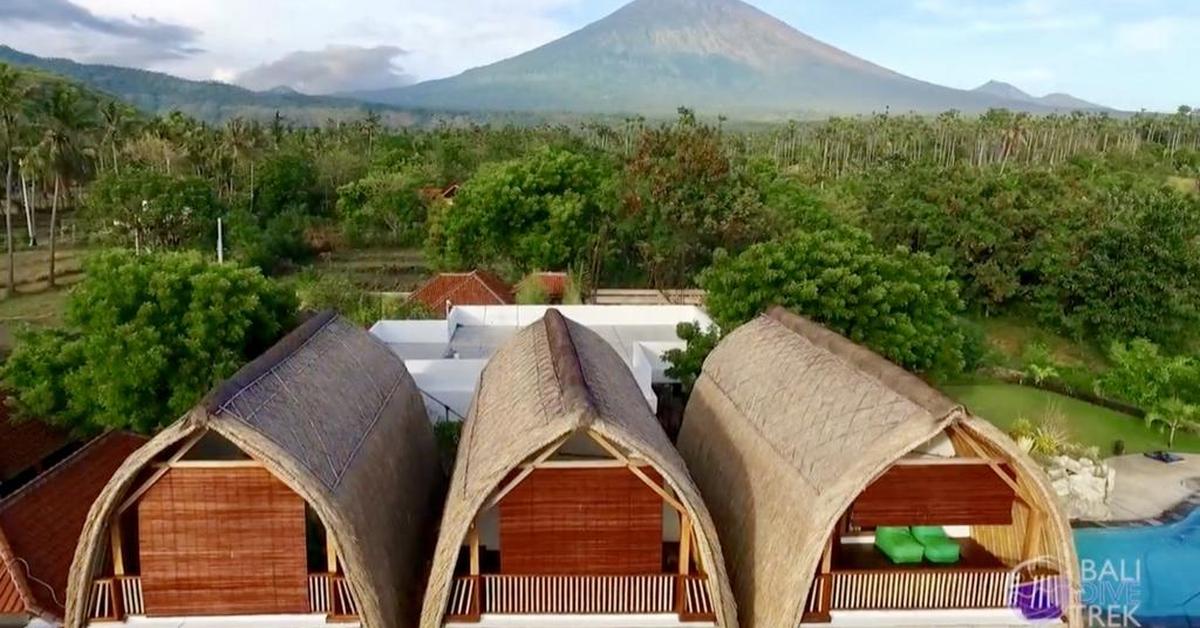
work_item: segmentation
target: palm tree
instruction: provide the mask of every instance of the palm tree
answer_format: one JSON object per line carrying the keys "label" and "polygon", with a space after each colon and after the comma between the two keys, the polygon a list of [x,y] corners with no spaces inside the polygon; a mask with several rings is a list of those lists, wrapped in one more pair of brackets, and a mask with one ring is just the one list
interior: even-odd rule
{"label": "palm tree", "polygon": [[80,172],[84,164],[83,151],[83,133],[92,127],[92,121],[75,88],[55,87],[45,104],[45,119],[41,143],[54,178],[54,187],[50,223],[50,251],[48,285],[53,289],[56,279],[55,268],[57,217],[60,197],[66,193],[69,185]]}
{"label": "palm tree", "polygon": [[17,115],[24,103],[25,87],[21,75],[14,69],[6,64],[0,64],[0,124],[3,130],[6,165],[5,188],[5,204],[4,208],[7,262],[7,280],[4,291],[5,299],[14,293],[15,277],[14,249],[12,225],[13,170],[14,162],[14,137],[16,130]]}
{"label": "palm tree", "polygon": [[106,145],[110,148],[112,163],[112,170],[113,174],[119,174],[118,149],[118,144],[128,129],[129,117],[125,107],[114,101],[108,101],[101,110],[104,126],[104,133],[101,147]]}
{"label": "palm tree", "polygon": [[1200,432],[1200,406],[1184,402],[1177,398],[1170,398],[1158,404],[1153,411],[1147,414],[1145,418],[1146,425],[1152,428],[1160,425],[1169,431],[1168,440],[1168,447],[1172,449],[1177,431],[1182,429],[1191,432]]}

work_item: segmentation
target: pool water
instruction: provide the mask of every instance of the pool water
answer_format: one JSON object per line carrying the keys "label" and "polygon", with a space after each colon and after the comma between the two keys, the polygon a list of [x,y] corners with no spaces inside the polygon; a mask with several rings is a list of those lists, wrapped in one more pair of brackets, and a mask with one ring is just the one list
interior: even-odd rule
{"label": "pool water", "polygon": [[1094,623],[1101,619],[1112,625],[1122,625],[1120,617],[1130,615],[1143,626],[1200,627],[1200,509],[1196,509],[1182,521],[1167,525],[1075,530],[1075,538],[1082,569],[1084,604],[1090,607]]}

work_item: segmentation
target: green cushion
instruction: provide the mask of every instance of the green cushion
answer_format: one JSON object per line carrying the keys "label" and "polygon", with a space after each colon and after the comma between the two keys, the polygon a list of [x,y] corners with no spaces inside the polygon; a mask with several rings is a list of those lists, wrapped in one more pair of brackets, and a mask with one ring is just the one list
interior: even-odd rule
{"label": "green cushion", "polygon": [[943,528],[939,526],[913,526],[911,529],[912,536],[924,545],[931,540],[935,541],[948,538]]}
{"label": "green cushion", "polygon": [[924,557],[932,563],[943,564],[950,564],[958,562],[960,555],[960,545],[948,537],[941,526],[914,526],[911,531],[914,538],[924,546]]}
{"label": "green cushion", "polygon": [[929,562],[939,564],[952,564],[958,562],[960,555],[960,544],[945,537],[944,539],[931,540],[924,543],[924,556]]}
{"label": "green cushion", "polygon": [[903,564],[918,563],[922,561],[925,549],[911,534],[908,528],[886,527],[881,527],[876,530],[875,537],[875,546],[895,564]]}

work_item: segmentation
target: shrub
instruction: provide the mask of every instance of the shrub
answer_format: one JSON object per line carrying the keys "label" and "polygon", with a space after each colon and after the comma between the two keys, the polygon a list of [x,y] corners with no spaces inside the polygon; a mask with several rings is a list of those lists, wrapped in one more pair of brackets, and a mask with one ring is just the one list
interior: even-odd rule
{"label": "shrub", "polygon": [[127,251],[109,251],[88,260],[83,281],[69,294],[64,327],[23,333],[1,373],[6,386],[13,390],[18,413],[48,418],[55,423],[84,432],[106,429],[129,429],[148,433],[175,419],[196,404],[204,393],[275,342],[292,324],[296,308],[295,294],[251,269],[208,261],[193,252],[137,256]]}
{"label": "shrub", "polygon": [[962,307],[956,283],[948,278],[948,268],[937,264],[928,256],[900,250],[884,251],[877,249],[867,234],[850,227],[832,230],[794,233],[785,239],[753,245],[737,257],[719,253],[711,267],[701,274],[700,285],[707,290],[707,306],[720,328],[730,330],[776,304],[787,307],[873,349],[910,370],[953,376],[962,372],[964,335],[958,316]]}

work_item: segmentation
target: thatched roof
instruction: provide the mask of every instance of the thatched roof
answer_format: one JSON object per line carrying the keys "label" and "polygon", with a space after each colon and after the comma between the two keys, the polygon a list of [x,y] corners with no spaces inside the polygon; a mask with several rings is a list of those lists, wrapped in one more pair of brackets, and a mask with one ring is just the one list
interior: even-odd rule
{"label": "thatched roof", "polygon": [[64,603],[71,560],[91,504],[126,458],[146,442],[145,437],[119,432],[110,432],[94,439],[28,484],[0,501],[0,614],[25,613],[50,621],[60,621],[64,614]]}
{"label": "thatched roof", "polygon": [[736,610],[726,577],[721,550],[710,517],[682,461],[649,408],[627,366],[602,337],[551,309],[541,320],[524,329],[495,354],[486,367],[462,433],[460,448],[447,500],[422,615],[421,627],[436,628],[442,624],[457,556],[473,519],[505,477],[527,459],[568,435],[587,430],[645,459],[677,494],[696,526],[698,550],[709,573],[711,593],[721,626],[737,626]]}
{"label": "thatched roof", "polygon": [[874,353],[810,321],[777,308],[731,332],[709,356],[689,401],[678,445],[705,496],[720,532],[744,626],[797,626],[823,549],[838,519],[865,488],[897,460],[955,424],[1003,454],[1030,483],[1035,498],[1050,515],[1048,538],[1055,539],[1057,556],[1069,556],[1065,569],[1077,569],[1068,522],[1040,470],[1009,438],[986,422],[971,417],[962,407],[916,377]]}
{"label": "thatched roof", "polygon": [[220,434],[259,462],[308,502],[332,534],[360,608],[363,624],[371,628],[410,625],[415,622],[428,541],[443,483],[434,438],[420,394],[402,361],[368,332],[329,312],[314,316],[220,386],[196,408],[130,456],[93,505],[75,555],[68,592],[67,626],[82,626],[90,583],[105,556],[108,521],[132,486],[143,467],[169,449],[208,429]]}

